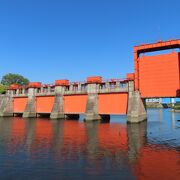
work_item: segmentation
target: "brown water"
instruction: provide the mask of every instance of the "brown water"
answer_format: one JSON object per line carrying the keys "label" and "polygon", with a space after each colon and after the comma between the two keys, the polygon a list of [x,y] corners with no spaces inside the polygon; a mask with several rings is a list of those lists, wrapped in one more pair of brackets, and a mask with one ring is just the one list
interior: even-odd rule
{"label": "brown water", "polygon": [[33,119],[25,119],[17,117],[11,118],[0,118],[0,179],[90,179],[150,179],[165,180],[180,179],[180,121],[180,113],[173,113],[168,109],[158,110],[152,109],[148,111],[148,121],[140,124],[126,124],[126,116],[121,116],[117,117],[113,116],[110,123],[100,123],[96,122],[90,123],[85,123],[81,120],[77,121],[65,120]]}

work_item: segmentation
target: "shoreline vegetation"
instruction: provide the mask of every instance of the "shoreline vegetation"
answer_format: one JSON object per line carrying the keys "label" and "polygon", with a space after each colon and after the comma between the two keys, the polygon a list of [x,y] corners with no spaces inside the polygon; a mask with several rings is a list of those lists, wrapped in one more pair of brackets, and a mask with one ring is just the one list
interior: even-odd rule
{"label": "shoreline vegetation", "polygon": [[156,109],[161,108],[159,109],[164,108],[172,108],[170,109],[174,112],[180,112],[180,103],[175,103],[173,107],[171,103],[165,103],[161,104],[157,102],[146,102],[146,107],[149,108],[158,108]]}
{"label": "shoreline vegetation", "polygon": [[172,107],[172,111],[175,112],[180,112],[180,103],[178,102],[179,103],[174,103],[176,104]]}
{"label": "shoreline vegetation", "polygon": [[171,103],[164,103],[162,104],[158,102],[146,102],[146,107],[149,108],[171,108],[172,107]]}

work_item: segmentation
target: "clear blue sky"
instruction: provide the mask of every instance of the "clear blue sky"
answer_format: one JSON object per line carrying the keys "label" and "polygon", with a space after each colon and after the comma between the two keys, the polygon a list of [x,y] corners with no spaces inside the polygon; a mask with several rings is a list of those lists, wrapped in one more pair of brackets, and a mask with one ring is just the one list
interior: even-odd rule
{"label": "clear blue sky", "polygon": [[180,38],[180,0],[98,0],[0,0],[0,77],[7,73],[19,73],[33,81],[40,81],[44,83],[54,82],[55,79],[70,79],[71,81],[80,80],[84,80],[87,76],[96,75],[100,75],[106,78],[117,78],[126,73],[133,71],[133,46],[142,43],[147,43],[159,40],[164,40]]}

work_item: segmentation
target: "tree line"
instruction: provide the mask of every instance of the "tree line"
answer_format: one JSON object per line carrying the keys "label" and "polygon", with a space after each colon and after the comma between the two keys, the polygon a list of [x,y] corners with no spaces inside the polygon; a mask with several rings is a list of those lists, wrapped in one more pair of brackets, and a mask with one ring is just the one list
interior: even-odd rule
{"label": "tree line", "polygon": [[24,85],[28,85],[29,81],[28,79],[19,74],[7,73],[9,74],[5,74],[2,78],[0,84],[0,94],[4,94],[9,86],[12,84],[17,84],[21,86]]}

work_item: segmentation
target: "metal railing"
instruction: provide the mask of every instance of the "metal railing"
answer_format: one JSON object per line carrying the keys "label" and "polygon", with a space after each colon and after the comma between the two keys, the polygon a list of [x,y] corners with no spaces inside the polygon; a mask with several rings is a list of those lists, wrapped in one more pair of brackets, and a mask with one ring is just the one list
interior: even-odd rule
{"label": "metal railing", "polygon": [[[125,79],[111,79],[107,80],[104,80],[100,83],[98,83],[96,89],[97,93],[102,93],[121,92],[127,92],[128,90],[128,81]],[[86,94],[88,91],[88,83],[84,81],[85,82],[73,82],[69,84],[70,85],[64,87],[63,93],[68,95],[69,94]],[[40,87],[42,88],[36,88],[35,91],[35,95],[38,96],[54,95],[56,90],[55,89],[55,85],[53,84],[45,84]],[[25,89],[20,89],[12,90],[8,90],[7,94],[10,94],[14,96],[27,96],[28,94],[28,90],[27,88]]]}

